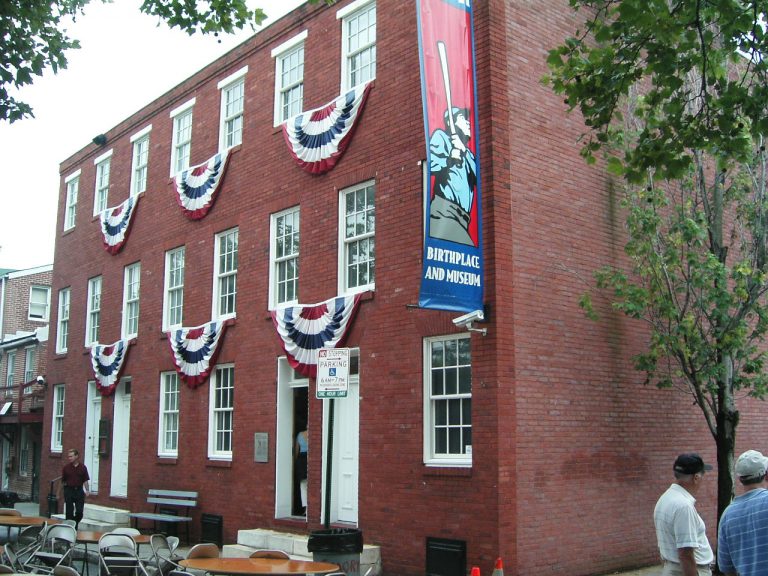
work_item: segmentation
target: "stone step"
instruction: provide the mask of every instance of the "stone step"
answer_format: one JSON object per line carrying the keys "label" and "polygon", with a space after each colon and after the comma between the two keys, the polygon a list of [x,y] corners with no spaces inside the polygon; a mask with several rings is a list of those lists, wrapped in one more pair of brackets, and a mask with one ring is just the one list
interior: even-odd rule
{"label": "stone step", "polygon": [[[223,557],[245,557],[257,549],[273,549],[282,550],[294,558],[301,559],[311,559],[313,554],[307,550],[308,535],[295,534],[263,529],[238,530],[237,544],[225,545],[222,552]],[[377,576],[381,574],[381,561],[380,546],[364,544],[360,559],[360,575],[369,574],[369,576]]]}
{"label": "stone step", "polygon": [[[81,530],[90,530],[102,532],[107,532],[120,527],[126,527],[130,526],[130,522],[129,511],[121,509],[94,504],[86,503],[83,512],[83,518],[77,527]],[[66,516],[63,514],[54,514],[53,517],[63,520]]]}

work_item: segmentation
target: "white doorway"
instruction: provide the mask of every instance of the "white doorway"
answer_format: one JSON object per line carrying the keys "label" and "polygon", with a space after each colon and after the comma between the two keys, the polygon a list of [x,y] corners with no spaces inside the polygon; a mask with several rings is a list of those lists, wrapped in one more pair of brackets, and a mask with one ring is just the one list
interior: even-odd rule
{"label": "white doorway", "polygon": [[[328,426],[330,401],[335,402],[333,440],[331,501],[329,522],[342,522],[357,526],[358,518],[359,456],[359,415],[360,395],[359,372],[359,349],[352,349],[351,354],[349,388],[347,398],[329,399],[323,401],[323,477],[322,499],[324,500],[326,492],[325,484],[327,456],[327,440],[326,433]],[[320,519],[325,520],[324,509]]]}
{"label": "white doorway", "polygon": [[112,463],[110,495],[118,497],[128,497],[128,465],[130,421],[131,379],[122,379],[116,388],[114,396],[112,454]]}
{"label": "white doorway", "polygon": [[100,395],[97,390],[95,381],[88,381],[86,424],[83,461],[87,468],[90,476],[89,487],[90,491],[94,494],[98,494],[99,464],[99,453],[98,449],[99,435],[99,424],[101,417],[101,406],[102,400]]}

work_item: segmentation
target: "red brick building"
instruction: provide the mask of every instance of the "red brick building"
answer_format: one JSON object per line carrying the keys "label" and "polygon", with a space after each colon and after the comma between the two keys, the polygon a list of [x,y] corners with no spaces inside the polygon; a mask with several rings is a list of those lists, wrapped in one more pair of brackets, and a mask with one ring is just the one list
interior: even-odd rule
{"label": "red brick building", "polygon": [[[196,519],[203,513],[222,515],[225,542],[234,542],[238,529],[261,528],[303,533],[322,527],[326,402],[315,398],[315,382],[291,370],[268,311],[291,303],[312,304],[347,294],[364,294],[346,340],[353,357],[350,396],[336,403],[332,525],[361,528],[365,541],[381,545],[384,574],[424,574],[428,537],[466,542],[468,563],[488,572],[499,555],[508,574],[592,574],[657,561],[651,515],[656,499],[671,481],[671,463],[678,452],[696,449],[712,460],[715,447],[697,410],[682,395],[643,386],[629,359],[643,346],[641,327],[607,311],[600,324],[587,320],[576,303],[593,269],[622,258],[622,221],[608,176],[585,164],[578,154],[579,120],[541,83],[547,50],[576,27],[566,0],[511,3],[476,0],[474,10],[483,188],[486,336],[453,325],[454,313],[417,308],[422,261],[424,140],[415,6],[412,2],[343,0],[333,5],[304,5],[162,96],[63,162],[53,286],[51,357],[42,480],[58,476],[67,447],[79,447],[92,474],[93,502],[140,512],[150,487],[200,491]],[[320,176],[304,172],[287,152],[280,120],[327,104],[361,80],[372,86],[349,147],[334,169]],[[217,319],[228,319],[211,378],[195,389],[177,378],[167,333],[170,328],[199,326]],[[179,208],[172,175],[179,169],[202,164],[228,148],[229,157],[214,206],[204,218],[192,221]],[[89,352],[93,343],[109,344],[129,340],[120,380],[110,395],[98,394]],[[114,256],[104,249],[98,213],[137,197],[126,243]],[[308,505],[305,519],[293,470],[293,439],[306,420],[309,434]],[[434,374],[442,369],[465,384],[471,372],[471,391],[432,398]],[[745,448],[766,429],[754,412],[743,411],[740,436]],[[698,502],[710,530],[714,531],[715,479]],[[442,401],[464,410],[463,420],[438,421],[434,405]],[[435,438],[444,431],[466,434],[459,450],[441,449]]]}
{"label": "red brick building", "polygon": [[[0,463],[0,491],[14,493],[21,499],[38,500],[40,493],[40,460],[43,447],[42,432],[50,309],[50,295],[53,265],[48,265],[19,271],[0,271],[0,379]],[[6,498],[2,505],[13,505],[13,499]]]}

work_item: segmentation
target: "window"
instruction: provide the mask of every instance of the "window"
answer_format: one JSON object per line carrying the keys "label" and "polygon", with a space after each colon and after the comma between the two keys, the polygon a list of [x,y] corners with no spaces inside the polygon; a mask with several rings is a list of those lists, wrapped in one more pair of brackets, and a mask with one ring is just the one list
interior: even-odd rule
{"label": "window", "polygon": [[375,224],[374,194],[375,187],[373,181],[341,192],[341,219],[340,232],[341,236],[340,245],[342,250],[341,257],[340,288],[342,292],[359,292],[373,288],[375,281],[375,244],[374,240]]}
{"label": "window", "polygon": [[53,401],[51,437],[51,452],[61,453],[63,450],[63,434],[64,412],[65,388],[63,384],[53,386]]}
{"label": "window", "polygon": [[150,132],[152,127],[151,125],[131,137],[131,141],[133,144],[133,150],[131,186],[131,195],[134,196],[146,191],[148,170],[149,142]]}
{"label": "window", "polygon": [[24,382],[27,383],[32,381],[35,377],[36,366],[35,365],[35,347],[29,347],[25,349],[25,363]]}
{"label": "window", "polygon": [[375,78],[376,74],[376,3],[368,0],[362,0],[351,4],[337,12],[337,18],[342,19],[342,92],[346,91],[355,86],[369,81]]}
{"label": "window", "polygon": [[96,177],[94,197],[94,204],[93,213],[95,217],[103,211],[108,208],[108,199],[110,179],[111,162],[112,150],[95,159],[94,163],[96,167]]}
{"label": "window", "polygon": [[29,426],[22,426],[21,428],[19,452],[19,475],[26,477],[28,474],[29,446]]}
{"label": "window", "polygon": [[221,91],[221,117],[220,140],[220,151],[239,145],[242,141],[243,116],[244,104],[244,77],[249,68],[245,67],[218,83],[218,87]]}
{"label": "window", "polygon": [[158,455],[166,457],[176,457],[178,453],[179,425],[179,400],[180,396],[179,385],[179,378],[176,372],[161,373],[160,392],[159,430],[158,441]]}
{"label": "window", "polygon": [[16,360],[16,352],[7,352],[6,375],[6,387],[10,388],[13,386],[15,378]]}
{"label": "window", "polygon": [[76,223],[77,203],[78,199],[79,185],[80,170],[79,170],[65,179],[66,187],[66,195],[64,221],[64,231],[74,228]]}
{"label": "window", "polygon": [[29,309],[28,318],[30,320],[37,320],[48,321],[49,315],[50,287],[46,286],[36,286],[32,285],[30,289]]}
{"label": "window", "polygon": [[302,112],[303,100],[304,54],[304,41],[308,35],[305,31],[277,47],[272,52],[272,57],[276,57],[275,108],[275,126]]}
{"label": "window", "polygon": [[471,359],[470,340],[468,336],[439,337],[426,339],[424,354],[425,361],[424,380],[425,385],[424,430],[424,453],[425,463],[432,464],[471,465],[472,461],[471,392]]}
{"label": "window", "polygon": [[271,274],[270,291],[270,309],[280,304],[295,303],[298,297],[297,293],[299,273],[299,208],[295,207],[279,214],[272,215],[271,222],[271,242],[270,259],[272,263],[270,270]]}
{"label": "window", "polygon": [[234,397],[234,366],[217,366],[211,377],[210,386],[210,410],[209,433],[209,458],[231,459],[232,455]]}
{"label": "window", "polygon": [[173,120],[173,135],[171,161],[171,170],[170,174],[172,177],[176,174],[185,170],[190,167],[190,160],[192,133],[192,109],[196,101],[194,98],[170,112],[170,115]]}
{"label": "window", "polygon": [[125,339],[136,337],[138,333],[139,305],[140,287],[140,263],[135,263],[125,267],[124,280],[123,313],[122,338]]}
{"label": "window", "polygon": [[57,353],[64,353],[67,351],[68,343],[70,304],[70,288],[65,288],[59,291],[58,308],[58,322],[56,348]]}
{"label": "window", "polygon": [[98,342],[99,338],[100,314],[100,305],[102,286],[102,277],[91,278],[88,282],[87,310],[86,325],[86,331],[85,346],[87,347]]}
{"label": "window", "polygon": [[166,252],[165,271],[165,279],[163,329],[167,330],[171,328],[181,326],[182,322],[184,277],[185,265],[185,247],[179,248]]}
{"label": "window", "polygon": [[214,263],[214,299],[213,318],[219,318],[235,317],[236,312],[237,271],[238,263],[238,229],[236,228],[216,235],[216,255]]}

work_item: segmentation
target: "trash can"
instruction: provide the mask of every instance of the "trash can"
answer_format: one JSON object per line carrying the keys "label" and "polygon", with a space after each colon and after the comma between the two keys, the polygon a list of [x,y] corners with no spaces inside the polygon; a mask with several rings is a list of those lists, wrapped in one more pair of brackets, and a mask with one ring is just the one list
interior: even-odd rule
{"label": "trash can", "polygon": [[359,576],[360,568],[360,555],[363,549],[363,536],[361,530],[348,528],[338,528],[334,529],[319,530],[311,532],[308,539],[308,551],[313,553],[313,560],[331,562],[339,565],[341,571],[350,576]]}
{"label": "trash can", "polygon": [[12,491],[0,491],[0,504],[4,507],[13,507],[20,499],[17,493]]}

